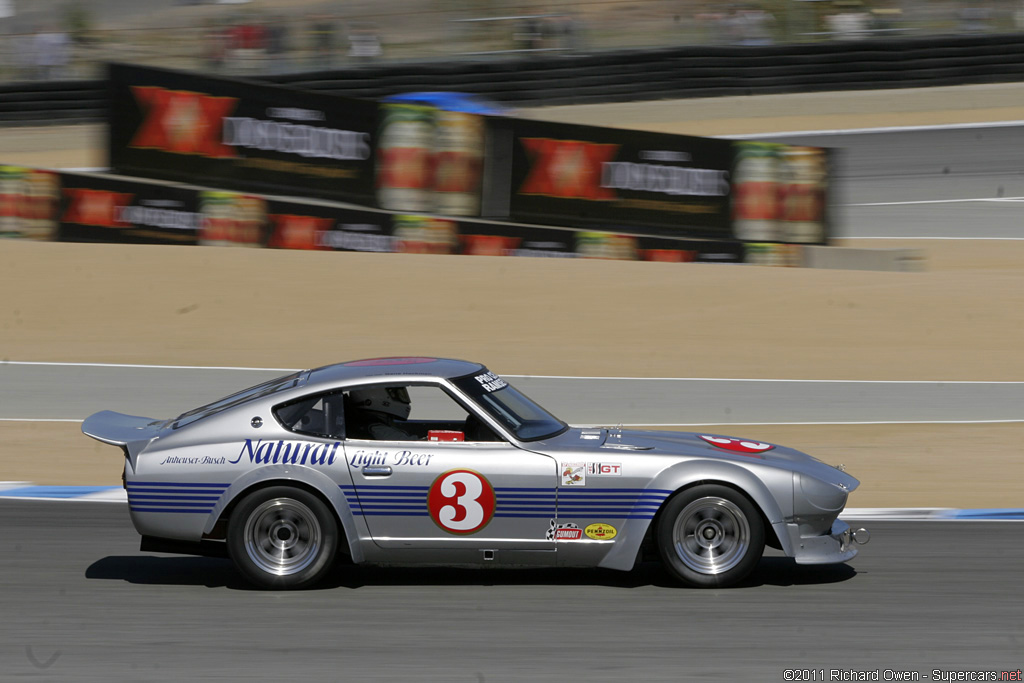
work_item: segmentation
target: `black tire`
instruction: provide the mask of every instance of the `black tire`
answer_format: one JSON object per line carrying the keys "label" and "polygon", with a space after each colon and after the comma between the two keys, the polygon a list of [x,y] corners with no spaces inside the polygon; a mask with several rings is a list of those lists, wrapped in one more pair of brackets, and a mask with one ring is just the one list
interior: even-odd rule
{"label": "black tire", "polygon": [[284,590],[308,587],[320,580],[330,571],[338,545],[338,525],[332,512],[320,498],[302,489],[286,486],[275,486],[256,491],[246,496],[232,512],[228,526],[227,541],[229,554],[240,572],[248,581],[262,588]]}
{"label": "black tire", "polygon": [[761,516],[752,502],[739,492],[721,485],[700,485],[684,491],[671,499],[662,512],[656,530],[659,550],[664,564],[670,573],[682,582],[695,587],[726,587],[741,581],[754,569],[764,550],[765,531]]}

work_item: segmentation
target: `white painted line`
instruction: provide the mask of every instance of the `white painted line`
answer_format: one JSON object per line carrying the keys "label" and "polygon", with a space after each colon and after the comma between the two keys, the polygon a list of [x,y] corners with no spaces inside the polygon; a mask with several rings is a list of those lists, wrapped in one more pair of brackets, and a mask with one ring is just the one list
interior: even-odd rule
{"label": "white painted line", "polygon": [[724,139],[732,139],[751,140],[775,138],[794,136],[836,136],[868,134],[917,132],[956,130],[967,130],[979,128],[999,128],[1024,126],[1024,121],[1018,120],[988,122],[939,124],[861,128],[792,131],[752,134],[715,136]]}
{"label": "white painted line", "polygon": [[941,515],[947,514],[955,510],[954,508],[846,508],[838,515],[842,519],[856,520],[899,521],[921,521],[935,518]]}
{"label": "white painted line", "polygon": [[197,370],[212,370],[278,372],[295,372],[300,370],[289,368],[264,368],[229,366],[203,366],[169,365],[127,364],[103,363],[63,362],[42,362],[1,360],[0,365],[52,366],[81,367],[101,367],[147,369],[174,369]]}
{"label": "white painted line", "polygon": [[[503,377],[522,379],[555,379],[578,380],[619,381],[715,382],[801,383],[846,384],[914,384],[931,385],[944,384],[1011,385],[1024,384],[1024,381],[1008,380],[868,380],[833,379],[766,378],[669,377],[605,376],[530,375],[502,374]],[[276,372],[297,372],[305,369],[287,368],[270,368],[231,366],[193,366],[63,362],[20,361],[0,360],[0,366],[7,365],[86,367],[154,369],[177,369]]]}
{"label": "white painted line", "polygon": [[558,376],[536,375],[515,375],[502,373],[501,377],[532,379],[598,380],[653,381],[682,382],[741,382],[774,383],[881,384],[921,384],[925,385],[948,384],[976,384],[980,385],[999,384],[1024,385],[1024,381],[1011,381],[1007,380],[991,381],[957,380],[858,380],[836,379],[791,379],[745,378],[669,377],[624,377],[602,376]]}
{"label": "white painted line", "polygon": [[837,238],[843,240],[848,240],[852,239],[857,240],[969,240],[973,241],[977,240],[1000,241],[1017,241],[1024,240],[1024,237],[964,237],[942,236],[888,236],[850,236]]}
{"label": "white painted line", "polygon": [[949,204],[964,203],[997,203],[1001,202],[1018,203],[1024,201],[1024,197],[1004,197],[1002,198],[967,198],[947,199],[925,200],[912,200],[881,202],[849,203],[841,206],[854,207],[869,207],[892,206],[915,205]]}
{"label": "white painted line", "polygon": [[621,427],[633,428],[644,427],[709,427],[764,426],[810,426],[819,425],[826,426],[833,425],[837,426],[848,425],[891,425],[966,424],[1011,424],[1024,423],[1024,419],[1009,419],[1005,420],[902,420],[880,421],[849,421],[835,422],[831,421],[811,422],[752,422],[678,423],[627,423],[611,425],[607,423],[599,424],[574,424],[573,427],[588,428],[600,428],[613,429]]}
{"label": "white painted line", "polygon": [[101,502],[120,503],[127,503],[127,493],[122,487],[110,490],[84,495],[75,499],[77,501]]}
{"label": "white painted line", "polygon": [[[891,425],[940,424],[1009,424],[1024,423],[1024,419],[997,419],[995,420],[927,420],[889,421],[849,421],[833,422],[829,421],[811,422],[735,422],[725,423],[721,422],[703,423],[652,423],[654,422],[611,424],[607,423],[583,424],[575,424],[571,426],[582,428],[607,428],[611,429],[621,427],[629,428],[648,427],[713,427],[752,426],[809,426],[820,425],[824,426],[833,425]],[[85,419],[45,418],[0,418],[0,422],[19,422],[42,423],[52,422],[61,423],[82,423]]]}

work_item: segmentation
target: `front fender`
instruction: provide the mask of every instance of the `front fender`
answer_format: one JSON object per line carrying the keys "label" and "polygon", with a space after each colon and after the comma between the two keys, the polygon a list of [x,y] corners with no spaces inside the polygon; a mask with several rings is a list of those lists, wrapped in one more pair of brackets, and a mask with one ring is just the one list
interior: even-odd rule
{"label": "front fender", "polygon": [[[677,492],[682,489],[702,483],[718,483],[733,487],[747,495],[762,512],[785,553],[789,556],[794,555],[790,536],[786,531],[785,519],[792,515],[793,486],[792,471],[764,467],[756,472],[734,463],[704,460],[681,462],[666,468],[651,481],[649,489]],[[599,566],[614,569],[631,569],[637,557],[641,545],[652,520],[631,520],[627,527],[630,533],[624,534],[623,543],[605,556]],[[674,492],[662,504],[659,513],[671,498]]]}
{"label": "front fender", "polygon": [[363,553],[359,541],[356,524],[348,504],[337,483],[321,471],[302,466],[277,464],[265,466],[254,470],[250,470],[235,480],[225,491],[209,516],[204,529],[205,534],[210,534],[227,507],[239,497],[244,495],[254,486],[271,482],[300,482],[314,489],[326,498],[336,513],[346,537],[353,562],[358,563],[363,561]]}

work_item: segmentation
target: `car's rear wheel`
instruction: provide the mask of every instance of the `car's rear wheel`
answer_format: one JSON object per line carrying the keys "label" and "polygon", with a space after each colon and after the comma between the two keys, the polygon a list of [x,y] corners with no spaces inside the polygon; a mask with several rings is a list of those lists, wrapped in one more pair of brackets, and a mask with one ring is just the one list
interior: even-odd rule
{"label": "car's rear wheel", "polygon": [[245,578],[262,588],[283,589],[302,588],[316,583],[330,570],[338,542],[337,522],[325,503],[318,497],[302,489],[284,486],[275,486],[256,491],[244,498],[233,512],[228,525],[228,547],[231,558]]}
{"label": "car's rear wheel", "polygon": [[717,485],[701,485],[684,491],[673,498],[662,512],[656,532],[660,552],[666,568],[677,578],[687,584],[699,587],[725,587],[739,582],[753,570],[763,553],[765,532],[761,517],[753,503],[742,494],[728,487]]}

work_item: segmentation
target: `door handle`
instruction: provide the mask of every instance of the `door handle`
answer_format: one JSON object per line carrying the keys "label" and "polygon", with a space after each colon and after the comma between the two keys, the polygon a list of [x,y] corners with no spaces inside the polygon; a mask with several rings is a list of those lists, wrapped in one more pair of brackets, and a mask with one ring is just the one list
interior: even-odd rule
{"label": "door handle", "polygon": [[362,470],[362,475],[369,477],[386,477],[391,475],[393,471],[390,466],[365,466]]}

